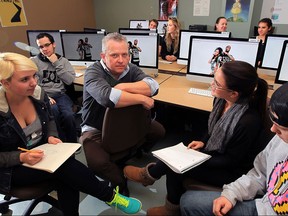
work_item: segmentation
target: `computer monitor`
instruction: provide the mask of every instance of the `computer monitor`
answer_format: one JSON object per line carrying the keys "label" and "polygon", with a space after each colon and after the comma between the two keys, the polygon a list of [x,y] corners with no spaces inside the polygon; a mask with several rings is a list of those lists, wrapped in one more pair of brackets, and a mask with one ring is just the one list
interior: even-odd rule
{"label": "computer monitor", "polygon": [[119,28],[118,31],[121,34],[142,34],[142,33],[146,34],[149,33],[147,34],[152,33],[157,33],[157,29],[141,28],[143,29],[127,28]]}
{"label": "computer monitor", "polygon": [[149,28],[149,20],[129,20],[129,28],[135,28],[140,29],[144,28],[145,29]]}
{"label": "computer monitor", "polygon": [[282,50],[280,58],[279,64],[276,75],[275,79],[275,83],[278,84],[283,84],[287,82],[288,82],[288,40],[285,40],[283,44]]}
{"label": "computer monitor", "polygon": [[127,41],[131,41],[133,45],[134,41],[134,40],[138,40],[138,47],[142,50],[139,54],[140,61],[139,66],[142,67],[149,68],[153,68],[157,69],[158,67],[158,35],[155,30],[153,31],[149,30],[151,31],[144,32],[140,29],[132,29],[123,31],[123,29],[119,29],[119,32],[127,38]]}
{"label": "computer monitor", "polygon": [[159,35],[163,36],[165,34],[168,22],[168,20],[158,20],[158,25],[157,30]]}
{"label": "computer monitor", "polygon": [[190,45],[188,61],[187,73],[186,77],[189,80],[207,83],[211,83],[213,76],[214,71],[212,71],[211,63],[209,63],[215,50],[220,47],[224,50],[228,45],[231,48],[229,54],[236,60],[241,60],[249,63],[256,68],[257,66],[257,55],[259,46],[259,42],[255,40],[252,41],[248,39],[232,38],[203,37],[191,36],[190,39]]}
{"label": "computer monitor", "polygon": [[188,56],[189,50],[190,44],[189,46],[190,41],[190,37],[193,36],[212,37],[230,38],[231,34],[230,32],[225,32],[207,31],[200,31],[184,30],[180,30],[179,43],[179,56],[177,60],[177,63],[187,65],[188,63]]}
{"label": "computer monitor", "polygon": [[[27,30],[26,32],[27,34],[28,44],[33,47],[37,48],[39,51],[36,41],[36,36],[41,33],[48,33],[53,36],[54,40],[56,44],[55,52],[63,56],[63,50],[60,32],[64,30],[58,31],[60,30]],[[30,52],[31,57],[32,56],[34,56],[37,54],[35,53]]]}
{"label": "computer monitor", "polygon": [[288,35],[266,35],[264,52],[263,59],[261,63],[260,62],[260,67],[263,68],[277,70],[278,67],[281,54],[282,47],[285,40],[288,40]]}
{"label": "computer monitor", "polygon": [[84,32],[94,32],[103,31],[107,31],[105,29],[101,29],[93,28],[84,27],[83,31],[84,29]]}
{"label": "computer monitor", "polygon": [[[100,54],[102,50],[102,40],[106,34],[105,31],[98,31],[96,32],[61,32],[61,37],[63,49],[64,56],[70,61],[72,65],[82,65],[86,66],[91,64],[95,61],[101,59]],[[91,54],[90,56],[89,54],[89,50]],[[90,46],[88,45],[86,44],[90,44]],[[87,40],[88,38],[88,41],[84,41]]]}

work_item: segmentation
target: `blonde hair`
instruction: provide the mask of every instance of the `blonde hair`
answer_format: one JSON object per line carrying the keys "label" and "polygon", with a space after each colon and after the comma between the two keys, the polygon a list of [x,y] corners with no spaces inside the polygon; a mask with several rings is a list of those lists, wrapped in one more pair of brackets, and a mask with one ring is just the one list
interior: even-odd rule
{"label": "blonde hair", "polygon": [[174,54],[178,51],[179,45],[179,38],[180,30],[181,26],[179,20],[175,17],[170,17],[169,16],[168,21],[170,20],[172,21],[174,26],[175,26],[175,31],[176,31],[174,40],[172,39],[171,34],[168,33],[167,32],[165,37],[167,49],[170,53],[171,49],[171,46],[173,42],[174,48],[173,54]]}
{"label": "blonde hair", "polygon": [[38,69],[35,63],[30,59],[23,55],[15,53],[9,52],[3,52],[5,53],[0,53],[0,81],[11,78],[13,75],[15,70],[16,71],[27,71],[29,70],[38,71]]}

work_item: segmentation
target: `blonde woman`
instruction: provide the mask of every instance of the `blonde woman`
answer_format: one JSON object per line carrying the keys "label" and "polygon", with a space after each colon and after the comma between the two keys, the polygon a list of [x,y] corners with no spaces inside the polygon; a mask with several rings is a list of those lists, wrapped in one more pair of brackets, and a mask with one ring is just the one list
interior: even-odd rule
{"label": "blonde woman", "polygon": [[142,205],[139,200],[121,195],[118,191],[118,187],[115,189],[100,181],[95,177],[94,173],[83,164],[73,157],[68,159],[53,173],[21,166],[22,163],[33,165],[42,160],[45,155],[45,152],[38,150],[27,152],[23,152],[17,149],[18,147],[30,149],[37,146],[47,143],[53,145],[62,142],[57,136],[57,131],[50,105],[48,96],[44,91],[37,83],[37,78],[36,73],[38,69],[35,63],[30,59],[22,55],[14,53],[0,53],[0,120],[0,190],[8,193],[13,187],[37,184],[46,181],[57,181],[57,186],[58,201],[64,216],[79,216],[79,191],[89,194],[107,203],[108,205],[113,206],[128,214],[134,214],[140,211]]}
{"label": "blonde woman", "polygon": [[176,61],[179,56],[179,37],[180,27],[180,23],[176,17],[169,17],[168,20],[167,31],[163,41],[162,40],[161,47],[161,55],[162,59],[169,61]]}

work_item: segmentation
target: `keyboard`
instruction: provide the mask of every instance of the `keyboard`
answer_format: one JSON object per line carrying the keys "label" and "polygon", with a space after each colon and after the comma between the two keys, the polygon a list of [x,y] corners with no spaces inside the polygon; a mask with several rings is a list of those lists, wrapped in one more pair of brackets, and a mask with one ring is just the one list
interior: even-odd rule
{"label": "keyboard", "polygon": [[190,88],[188,92],[189,93],[203,96],[212,97],[213,97],[211,93],[211,90],[200,89],[196,88]]}
{"label": "keyboard", "polygon": [[172,64],[172,62],[165,60],[157,60],[161,63],[168,64]]}

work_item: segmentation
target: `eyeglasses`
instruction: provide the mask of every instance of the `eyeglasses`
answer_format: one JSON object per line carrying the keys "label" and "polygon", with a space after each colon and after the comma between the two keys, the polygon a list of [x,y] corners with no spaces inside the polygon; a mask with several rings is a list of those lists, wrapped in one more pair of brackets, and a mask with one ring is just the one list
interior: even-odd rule
{"label": "eyeglasses", "polygon": [[51,43],[47,43],[43,45],[38,46],[39,49],[41,49],[49,47],[52,43],[50,42]]}
{"label": "eyeglasses", "polygon": [[216,80],[214,77],[212,84],[211,82],[211,85],[212,87],[218,90],[229,91],[229,92],[233,92],[233,90],[227,88],[223,88]]}

